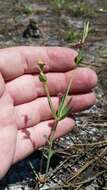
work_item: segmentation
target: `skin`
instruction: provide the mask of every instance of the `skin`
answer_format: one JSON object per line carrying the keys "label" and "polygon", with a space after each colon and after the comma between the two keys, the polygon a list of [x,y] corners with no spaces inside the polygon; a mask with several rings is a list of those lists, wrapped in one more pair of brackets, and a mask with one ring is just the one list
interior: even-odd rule
{"label": "skin", "polygon": [[[51,127],[53,119],[44,92],[42,85],[38,78],[38,69],[37,62],[41,59],[46,65],[45,69],[47,73],[48,83],[50,93],[52,97],[53,104],[56,110],[59,102],[58,93],[62,92],[63,93],[66,88],[71,77],[72,77],[72,86],[70,92],[70,96],[72,95],[71,107],[73,112],[77,112],[81,111],[90,107],[94,104],[96,100],[94,92],[91,91],[96,85],[97,81],[97,77],[94,71],[88,68],[77,68],[74,61],[77,54],[75,51],[67,48],[53,47],[16,47],[12,48],[2,49],[0,51],[0,148],[1,152],[0,157],[0,179],[4,176],[12,164],[24,158],[30,154],[36,149],[43,145],[46,141],[44,135],[49,136],[51,131]],[[69,132],[75,126],[75,122],[72,117],[69,116],[59,123],[56,131],[55,138],[59,137]]]}

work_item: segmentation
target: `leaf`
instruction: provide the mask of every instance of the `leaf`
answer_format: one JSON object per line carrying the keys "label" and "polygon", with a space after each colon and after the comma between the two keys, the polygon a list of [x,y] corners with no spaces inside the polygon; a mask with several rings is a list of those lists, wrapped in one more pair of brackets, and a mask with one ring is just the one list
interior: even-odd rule
{"label": "leaf", "polygon": [[66,113],[66,116],[68,111],[67,110],[68,108],[66,106],[67,102],[67,98],[71,85],[71,81],[72,81],[71,79],[68,85],[67,89],[62,97],[60,104],[58,108],[58,110],[56,114],[57,114],[57,118],[60,120],[63,116],[65,116]]}
{"label": "leaf", "polygon": [[[51,149],[51,151],[49,149],[43,153],[44,156],[47,160],[48,158],[48,154],[50,157],[51,158],[55,153],[55,151]],[[50,151],[50,153],[48,152]]]}
{"label": "leaf", "polygon": [[56,151],[52,150],[50,152],[50,158],[56,153],[54,152]]}
{"label": "leaf", "polygon": [[83,34],[82,43],[84,43],[88,35],[89,29],[89,22],[90,21],[84,23],[84,29]]}
{"label": "leaf", "polygon": [[61,114],[60,115],[59,121],[60,120],[61,120],[65,118],[69,113],[71,109],[69,108],[71,107],[68,106],[64,107],[64,108]]}
{"label": "leaf", "polygon": [[66,96],[66,91],[62,97],[59,107],[58,106],[57,116],[60,117],[60,114],[62,110],[65,100]]}
{"label": "leaf", "polygon": [[85,56],[83,50],[80,50],[77,57],[75,58],[75,62],[77,65],[81,64]]}

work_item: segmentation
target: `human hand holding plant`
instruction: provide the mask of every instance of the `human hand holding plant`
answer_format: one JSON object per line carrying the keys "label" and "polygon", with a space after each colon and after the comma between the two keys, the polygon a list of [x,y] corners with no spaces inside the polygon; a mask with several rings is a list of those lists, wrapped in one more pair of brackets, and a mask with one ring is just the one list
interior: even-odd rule
{"label": "human hand holding plant", "polygon": [[[70,97],[72,94],[72,100],[70,105],[73,112],[78,112],[91,106],[95,103],[95,96],[93,92],[92,93],[92,88],[95,87],[97,80],[96,74],[91,70],[87,68],[76,68],[74,61],[77,54],[76,52],[70,49],[66,48],[52,47],[18,47],[14,48],[9,48],[0,50],[0,73],[1,71],[0,80],[0,144],[0,148],[1,152],[0,157],[0,177],[3,177],[6,173],[11,165],[27,156],[46,142],[44,135],[50,136],[51,130],[50,126],[53,121],[52,113],[51,113],[45,93],[42,85],[38,78],[39,74],[37,63],[40,58],[46,65],[45,71],[48,81],[48,86],[50,93],[52,102],[55,110],[58,108],[59,98],[57,97],[58,93],[62,92],[63,93],[67,87],[70,79],[72,76],[72,88],[69,92]],[[63,120],[59,122],[55,134],[55,138],[65,134],[71,130],[75,126],[75,122],[72,117],[68,117]],[[25,125],[25,118],[27,118],[27,125]]]}

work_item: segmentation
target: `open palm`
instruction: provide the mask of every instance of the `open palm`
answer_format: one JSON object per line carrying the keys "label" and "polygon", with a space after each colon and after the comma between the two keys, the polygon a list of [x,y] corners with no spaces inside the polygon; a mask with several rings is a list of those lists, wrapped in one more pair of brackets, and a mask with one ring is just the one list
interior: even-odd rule
{"label": "open palm", "polygon": [[[0,158],[0,177],[3,177],[6,173],[11,165],[27,156],[31,153],[36,149],[44,144],[46,140],[43,135],[50,135],[51,129],[50,125],[53,120],[51,112],[49,108],[47,99],[45,96],[43,88],[41,83],[38,78],[38,68],[37,63],[41,58],[46,65],[46,70],[48,81],[49,90],[52,97],[53,104],[56,110],[59,102],[58,97],[58,93],[63,92],[66,88],[71,77],[72,77],[72,87],[70,91],[70,95],[72,95],[72,99],[71,106],[73,112],[78,112],[91,106],[95,103],[95,96],[93,92],[92,93],[92,88],[95,87],[97,80],[96,74],[91,70],[87,68],[77,68],[74,61],[77,54],[75,51],[67,48],[53,47],[17,47],[13,48],[9,48],[0,50],[0,151],[1,149]],[[72,117],[68,117],[59,123],[56,133],[56,138],[68,132],[75,126],[75,122]]]}

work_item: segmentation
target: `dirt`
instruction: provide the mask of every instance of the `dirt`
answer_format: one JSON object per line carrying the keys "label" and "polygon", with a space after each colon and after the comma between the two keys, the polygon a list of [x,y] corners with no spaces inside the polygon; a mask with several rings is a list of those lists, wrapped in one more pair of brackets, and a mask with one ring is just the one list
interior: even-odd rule
{"label": "dirt", "polygon": [[[89,20],[91,25],[90,33],[85,46],[85,50],[86,56],[84,61],[83,66],[87,66],[93,68],[97,72],[98,76],[98,84],[95,90],[96,91],[97,101],[96,105],[89,110],[82,113],[76,115],[77,125],[77,130],[72,133],[73,134],[68,134],[65,138],[61,138],[58,147],[62,150],[74,143],[80,143],[84,144],[98,142],[103,140],[104,141],[107,137],[107,118],[106,114],[107,108],[107,0],[91,0],[77,1],[78,8],[75,4],[75,1],[72,1],[72,7],[70,10],[71,1],[69,0],[66,1],[66,6],[64,3],[60,8],[52,1],[46,0],[42,1],[30,0],[6,0],[4,1],[0,0],[0,46],[1,48],[13,46],[26,45],[31,45],[38,46],[36,45],[62,46],[71,47],[71,42],[68,36],[69,32],[73,30],[80,32],[83,30],[83,24],[85,20]],[[33,174],[31,169],[28,163],[30,159],[34,166],[37,166],[40,161],[41,152],[37,151],[32,155],[28,158],[12,167],[9,171],[5,178],[1,181],[0,188],[2,190],[32,190],[35,183]],[[67,162],[65,169],[63,167],[58,169],[57,169],[61,162],[62,162],[68,158],[67,155],[59,154],[61,156],[54,158],[58,161],[53,164],[53,168],[49,183],[50,185],[57,184],[63,180],[67,180],[69,175],[76,170],[81,166],[74,163],[73,160],[74,159],[76,154],[79,156],[83,156],[80,150],[74,151],[66,149],[66,153],[74,156],[74,158]],[[105,181],[101,188],[97,179],[93,180],[93,184],[88,184],[81,189],[90,190],[99,190],[104,187],[107,187],[107,174],[102,175]],[[90,154],[90,158],[98,152],[101,147],[97,146],[98,147],[94,147],[93,151],[83,159],[83,163],[87,160]],[[95,168],[97,165],[94,165],[95,167],[90,169],[85,173],[85,177],[90,176],[94,173]],[[98,165],[98,168],[97,174],[100,169]],[[70,174],[68,171],[69,166]],[[70,166],[73,165],[73,168]],[[53,172],[57,170],[57,172]]]}

